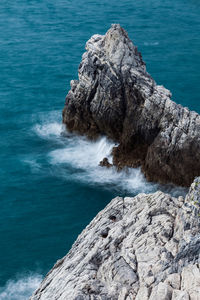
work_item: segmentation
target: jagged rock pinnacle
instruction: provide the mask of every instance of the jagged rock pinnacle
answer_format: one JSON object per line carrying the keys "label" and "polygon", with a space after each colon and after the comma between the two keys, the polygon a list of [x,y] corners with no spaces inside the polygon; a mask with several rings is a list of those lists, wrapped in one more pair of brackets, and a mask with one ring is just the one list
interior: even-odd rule
{"label": "jagged rock pinnacle", "polygon": [[105,35],[94,35],[86,44],[86,51],[83,55],[79,68],[79,81],[71,80],[71,89],[66,98],[66,103],[63,113],[63,121],[69,130],[86,135],[90,138],[95,138],[103,134],[120,144],[113,149],[113,163],[120,169],[126,166],[131,167],[141,167],[147,178],[152,181],[167,182],[172,182],[179,185],[189,186],[195,177],[200,175],[200,116],[179,105],[172,101],[170,91],[158,85],[146,71],[145,65],[140,54],[129,38],[125,30],[115,23]]}

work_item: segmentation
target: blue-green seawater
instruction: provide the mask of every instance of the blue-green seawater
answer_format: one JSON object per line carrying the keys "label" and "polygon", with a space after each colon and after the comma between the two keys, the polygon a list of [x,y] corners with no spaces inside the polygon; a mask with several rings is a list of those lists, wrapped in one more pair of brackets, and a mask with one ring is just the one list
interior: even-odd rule
{"label": "blue-green seawater", "polygon": [[[109,154],[112,144],[104,138],[92,144],[83,138],[72,136],[67,138],[62,136],[61,115],[70,80],[77,78],[77,70],[86,41],[95,33],[104,34],[112,23],[120,23],[128,32],[130,37],[141,51],[149,72],[158,83],[171,90],[175,101],[200,113],[200,0],[148,0],[123,1],[55,0],[0,0],[0,7],[0,189],[0,299],[27,299],[45,274],[59,258],[65,255],[80,232],[89,222],[115,195],[134,195],[140,192],[155,191],[158,187],[145,181],[139,170],[118,174],[113,170],[105,170],[98,167],[98,162],[105,154]],[[174,188],[173,193],[181,193],[182,190]]]}

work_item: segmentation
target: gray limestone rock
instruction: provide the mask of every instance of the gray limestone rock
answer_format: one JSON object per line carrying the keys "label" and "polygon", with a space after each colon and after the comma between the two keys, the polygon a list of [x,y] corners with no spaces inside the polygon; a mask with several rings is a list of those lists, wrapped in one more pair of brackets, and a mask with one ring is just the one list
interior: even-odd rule
{"label": "gray limestone rock", "polygon": [[[100,212],[79,236],[69,253],[61,260],[59,260],[48,274],[30,300],[65,300],[138,300],[200,300],[200,209],[196,202],[200,201],[200,177],[195,179],[186,198],[176,198],[159,191],[153,194],[140,194],[133,198],[128,197],[124,198],[117,197],[110,202],[105,209]],[[195,196],[195,204],[193,200]]]}
{"label": "gray limestone rock", "polygon": [[118,147],[113,148],[113,163],[120,169],[126,166],[131,167],[141,167],[148,180],[163,182],[172,182],[179,185],[189,186],[195,177],[200,175],[200,116],[195,112],[190,111],[172,101],[170,91],[156,84],[152,77],[148,74],[140,53],[130,40],[125,30],[118,25],[114,24],[105,35],[94,35],[86,44],[87,51],[83,54],[78,73],[79,80],[71,80],[71,89],[66,98],[66,104],[63,111],[63,123],[67,125],[68,130],[84,134],[91,138],[95,138],[100,135],[105,135],[109,138],[119,143]]}

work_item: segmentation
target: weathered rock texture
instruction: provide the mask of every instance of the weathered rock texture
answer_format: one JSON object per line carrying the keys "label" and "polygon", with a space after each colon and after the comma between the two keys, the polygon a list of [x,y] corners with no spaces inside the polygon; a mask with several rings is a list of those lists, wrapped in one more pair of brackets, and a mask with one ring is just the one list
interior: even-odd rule
{"label": "weathered rock texture", "polygon": [[119,146],[113,149],[113,162],[119,169],[125,166],[134,167],[141,166],[148,180],[163,182],[172,182],[179,185],[189,186],[195,177],[200,175],[200,117],[197,113],[193,112],[171,101],[171,92],[162,86],[157,85],[147,72],[140,53],[130,40],[126,32],[118,25],[112,25],[111,29],[104,35],[93,35],[86,45],[86,51],[83,55],[79,70],[79,80],[71,80],[71,89],[66,98],[66,103],[63,113],[63,121],[69,130],[84,134],[93,139],[102,134],[118,142]]}
{"label": "weathered rock texture", "polygon": [[140,194],[133,198],[122,198],[118,197],[112,200],[108,206],[95,217],[78,238],[71,250],[63,259],[59,260],[44,280],[30,300],[64,299],[81,300],[181,300],[200,300],[200,226],[199,209],[200,197],[200,178],[197,178],[192,185],[185,201],[182,197],[174,198],[159,191],[153,194]]}

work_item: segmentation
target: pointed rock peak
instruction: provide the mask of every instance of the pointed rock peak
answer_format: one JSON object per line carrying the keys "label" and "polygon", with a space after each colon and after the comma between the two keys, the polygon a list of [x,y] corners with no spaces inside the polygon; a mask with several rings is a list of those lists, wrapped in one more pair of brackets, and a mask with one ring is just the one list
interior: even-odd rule
{"label": "pointed rock peak", "polygon": [[140,68],[142,71],[146,71],[145,66],[140,53],[129,38],[127,32],[118,24],[112,24],[110,29],[106,33],[105,35],[93,35],[90,39],[86,44],[86,50],[91,51],[95,54],[102,59],[106,60],[112,64],[119,68],[119,66],[128,65],[135,68]]}
{"label": "pointed rock peak", "polygon": [[129,40],[130,42],[129,36],[128,38],[128,33],[119,25],[121,24],[112,24],[110,29],[107,31],[106,35],[111,35],[109,36],[114,37],[114,35],[117,36],[121,38],[123,37]]}

